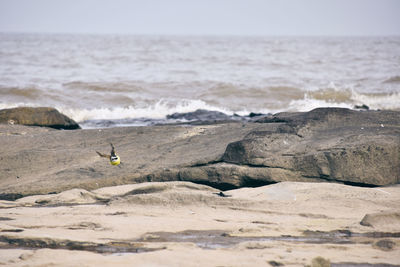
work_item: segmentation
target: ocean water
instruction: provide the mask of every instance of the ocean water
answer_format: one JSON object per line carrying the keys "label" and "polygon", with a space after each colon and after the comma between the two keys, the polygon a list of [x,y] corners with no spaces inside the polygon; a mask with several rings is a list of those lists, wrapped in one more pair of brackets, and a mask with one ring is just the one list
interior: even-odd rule
{"label": "ocean water", "polygon": [[188,112],[203,109],[223,112],[227,114],[272,113],[284,111],[306,111],[319,107],[343,107],[352,108],[356,105],[366,104],[371,109],[391,109],[400,110],[400,37],[214,37],[91,35],[35,34],[20,34],[0,33],[0,109],[19,106],[46,106],[55,107],[87,128],[112,126],[143,125],[167,121],[166,116],[176,112]]}

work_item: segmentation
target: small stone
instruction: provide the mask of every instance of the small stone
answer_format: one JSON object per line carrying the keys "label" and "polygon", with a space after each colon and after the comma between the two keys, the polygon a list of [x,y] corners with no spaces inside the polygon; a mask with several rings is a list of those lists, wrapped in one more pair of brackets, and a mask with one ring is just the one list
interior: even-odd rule
{"label": "small stone", "polygon": [[378,241],[373,244],[373,247],[384,251],[390,251],[394,249],[396,245],[396,243],[388,239],[383,239]]}
{"label": "small stone", "polygon": [[357,105],[353,107],[356,109],[365,110],[369,110],[369,106],[368,106],[364,104],[362,105]]}
{"label": "small stone", "polygon": [[311,267],[330,267],[331,265],[330,260],[326,259],[322,257],[318,256],[319,257],[314,258],[311,263]]}
{"label": "small stone", "polygon": [[27,260],[31,258],[32,258],[33,254],[34,253],[24,253],[20,255],[19,258],[21,260]]}
{"label": "small stone", "polygon": [[268,262],[271,266],[281,266],[285,265],[281,263],[273,260]]}

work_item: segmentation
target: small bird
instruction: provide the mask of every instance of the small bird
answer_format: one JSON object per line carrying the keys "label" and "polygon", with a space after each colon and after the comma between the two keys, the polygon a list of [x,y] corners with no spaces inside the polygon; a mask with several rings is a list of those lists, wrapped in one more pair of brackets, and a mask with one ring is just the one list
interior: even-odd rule
{"label": "small bird", "polygon": [[115,152],[115,149],[112,143],[110,143],[112,149],[110,155],[104,154],[97,151],[96,150],[97,154],[101,157],[104,157],[109,159],[111,165],[119,165],[121,163],[120,158]]}
{"label": "small bird", "polygon": [[231,195],[227,195],[225,194],[221,191],[218,193],[213,193],[221,197],[231,197]]}

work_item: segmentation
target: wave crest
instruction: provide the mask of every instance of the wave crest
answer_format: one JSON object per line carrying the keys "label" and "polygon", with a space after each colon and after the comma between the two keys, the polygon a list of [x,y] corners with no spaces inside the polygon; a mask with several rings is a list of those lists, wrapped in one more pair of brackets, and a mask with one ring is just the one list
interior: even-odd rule
{"label": "wave crest", "polygon": [[124,93],[128,93],[141,92],[146,91],[145,88],[140,86],[136,83],[122,83],[116,82],[112,83],[96,82],[90,82],[74,81],[72,82],[64,83],[63,86],[64,88],[74,90],[79,90],[99,92],[105,92],[107,93],[111,91],[113,92]]}
{"label": "wave crest", "polygon": [[400,76],[395,76],[391,77],[383,82],[384,83],[400,83]]}
{"label": "wave crest", "polygon": [[32,99],[36,99],[40,98],[42,94],[42,90],[38,89],[34,87],[23,88],[17,87],[0,87],[0,96],[6,98],[17,99],[15,98],[22,99],[28,99],[28,100]]}
{"label": "wave crest", "polygon": [[184,113],[193,111],[198,109],[202,109],[218,111],[231,115],[233,114],[233,112],[223,108],[212,106],[201,100],[180,100],[179,102],[175,102],[162,99],[152,105],[141,107],[130,106],[126,107],[106,108],[80,109],[73,109],[62,107],[58,108],[61,112],[74,119],[75,121],[80,122],[88,120],[109,120],[133,118],[141,118],[164,119],[167,115],[175,113]]}

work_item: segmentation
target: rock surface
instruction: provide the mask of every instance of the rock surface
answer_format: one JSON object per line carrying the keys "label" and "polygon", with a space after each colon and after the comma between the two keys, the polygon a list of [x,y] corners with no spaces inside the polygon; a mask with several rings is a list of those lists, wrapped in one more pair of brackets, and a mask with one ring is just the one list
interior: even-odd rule
{"label": "rock surface", "polygon": [[31,196],[12,201],[0,201],[0,265],[9,266],[128,266],[133,264],[140,266],[304,266],[329,262],[334,266],[395,266],[400,264],[400,217],[391,217],[398,222],[386,225],[381,221],[372,228],[359,223],[366,214],[399,214],[400,186],[391,186],[383,188],[365,188],[329,183],[312,183],[284,182],[256,188],[242,188],[224,192],[225,197],[221,197],[218,190],[208,186],[184,182],[154,182],[107,187],[95,190],[73,189],[56,194]]}
{"label": "rock surface", "polygon": [[[145,127],[130,127],[69,131],[34,130],[30,127],[14,125],[0,125],[0,199],[14,199],[33,194],[44,194],[78,188],[89,190],[106,186],[153,181],[189,181],[209,185],[224,190],[242,187],[260,186],[283,181],[325,181],[364,186],[380,186],[400,183],[400,112],[390,111],[356,111],[334,108],[325,108],[303,113],[282,113],[261,118],[257,123],[245,122],[224,123],[205,125],[169,125]],[[109,154],[109,142],[114,144],[123,162],[121,167],[110,166],[106,159],[98,157],[95,151]]]}
{"label": "rock surface", "polygon": [[368,226],[372,227],[376,229],[380,229],[382,227],[397,229],[399,229],[400,227],[400,212],[386,211],[387,212],[382,212],[371,214],[366,214],[362,220],[361,220],[360,224],[364,226]]}
{"label": "rock surface", "polygon": [[[261,123],[279,124],[276,128],[269,131],[254,130],[243,139],[229,144],[223,157],[223,162],[267,169],[273,169],[282,174],[282,180],[312,178],[346,182],[350,184],[379,185],[395,184],[400,182],[400,112],[384,111],[366,111],[362,112],[336,108],[321,108],[305,113],[283,113],[257,120]],[[270,176],[267,172],[263,177]]]}
{"label": "rock surface", "polygon": [[232,120],[232,117],[227,115],[224,113],[216,111],[210,111],[202,109],[197,110],[193,112],[181,113],[176,113],[169,115],[167,115],[167,119],[174,119],[178,120],[195,121],[197,120],[202,121],[224,121]]}
{"label": "rock surface", "polygon": [[80,126],[74,121],[53,108],[43,107],[34,108],[32,107],[17,107],[19,108],[4,109],[0,110],[0,123],[13,124],[17,124],[33,126],[41,126],[53,128],[58,129],[64,129],[69,130],[76,129],[80,129]]}
{"label": "rock surface", "polygon": [[221,160],[180,170],[178,175],[184,180],[195,181],[213,185],[232,186],[238,187],[242,186],[257,185],[283,181],[330,181],[341,182],[352,185],[373,186],[396,184],[400,182],[400,112],[390,111],[356,111],[338,108],[321,108],[305,113],[283,113],[265,117],[256,121],[263,125],[252,130],[242,139],[228,144]]}

